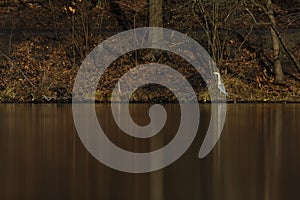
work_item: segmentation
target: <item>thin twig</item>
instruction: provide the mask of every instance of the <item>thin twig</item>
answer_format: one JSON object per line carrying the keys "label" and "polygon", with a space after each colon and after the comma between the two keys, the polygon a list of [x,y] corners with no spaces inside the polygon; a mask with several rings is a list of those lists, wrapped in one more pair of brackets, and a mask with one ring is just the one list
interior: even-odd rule
{"label": "thin twig", "polygon": [[72,42],[73,46],[72,51],[73,49],[73,66],[77,65],[76,64],[76,51],[75,47],[76,49],[75,36],[75,18],[73,14],[72,16],[72,40],[73,40]]}
{"label": "thin twig", "polygon": [[242,47],[245,43],[249,37],[253,30],[254,26],[252,25],[249,31],[245,37],[244,38],[244,39],[240,45],[238,49],[240,51]]}
{"label": "thin twig", "polygon": [[253,0],[250,0],[251,3],[260,8],[266,13],[268,12],[266,8],[260,4]]}
{"label": "thin twig", "polygon": [[235,10],[236,12],[236,8],[239,6],[240,2],[239,0],[234,6],[234,7],[228,14],[225,18],[224,21],[225,24],[229,18],[234,12]]}
{"label": "thin twig", "polygon": [[282,36],[279,33],[275,27],[271,25],[272,30],[274,31],[280,42],[284,50],[289,58],[294,64],[297,69],[297,70],[300,74],[300,65],[296,58],[288,49],[288,48],[283,40]]}
{"label": "thin twig", "polygon": [[9,44],[8,55],[12,54],[11,53],[12,41],[13,31],[15,27],[15,24],[13,24],[11,30],[9,40]]}
{"label": "thin twig", "polygon": [[54,21],[54,26],[56,39],[59,40],[58,31],[57,26],[57,22],[55,18],[56,18],[55,15],[53,7],[51,0],[48,1],[48,2],[52,15],[52,17]]}
{"label": "thin twig", "polygon": [[6,83],[5,82],[2,78],[0,79],[1,81],[5,86],[6,88]]}
{"label": "thin twig", "polygon": [[[255,25],[252,25],[249,31],[244,38],[244,39],[238,49],[240,52],[241,48],[247,40],[251,33],[252,33],[254,26]],[[252,11],[251,13],[247,7],[246,10],[249,14],[253,20],[255,24],[259,24],[258,23],[256,19],[252,13]]]}
{"label": "thin twig", "polygon": [[19,66],[14,65],[13,60],[8,56],[2,52],[1,51],[1,55],[5,57],[11,64],[13,67],[17,69],[24,78],[30,85],[32,88],[37,89],[35,85],[31,82],[20,68]]}
{"label": "thin twig", "polygon": [[249,12],[251,11],[247,8],[244,10],[246,10],[253,20],[255,24],[259,24],[258,23],[252,12]]}

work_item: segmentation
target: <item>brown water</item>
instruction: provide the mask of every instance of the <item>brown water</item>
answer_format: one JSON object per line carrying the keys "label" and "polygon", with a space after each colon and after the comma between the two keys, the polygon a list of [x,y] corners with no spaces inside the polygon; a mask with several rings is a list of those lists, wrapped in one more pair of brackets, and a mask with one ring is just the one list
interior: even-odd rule
{"label": "brown water", "polygon": [[[254,104],[228,105],[227,117],[221,138],[211,153],[205,158],[200,160],[197,156],[210,119],[210,105],[200,105],[201,113],[201,124],[197,138],[187,152],[178,160],[164,169],[152,173],[138,174],[131,174],[117,171],[109,168],[100,163],[89,154],[78,137],[73,122],[71,105],[34,105],[0,104],[0,200],[43,199],[59,200],[64,199],[139,200],[181,200],[185,199],[224,200],[261,200],[300,199],[300,104]],[[151,144],[158,144],[153,148],[160,148],[162,142],[166,143],[171,140],[175,133],[180,113],[177,105],[165,105],[169,117],[165,128],[159,135],[147,140],[137,140],[123,134],[112,121],[108,105],[96,105],[101,120],[99,120],[104,129],[109,129],[109,138],[119,146],[126,149],[141,152],[149,150]],[[148,123],[147,110],[149,105],[132,105],[130,111],[137,123],[144,124]]]}

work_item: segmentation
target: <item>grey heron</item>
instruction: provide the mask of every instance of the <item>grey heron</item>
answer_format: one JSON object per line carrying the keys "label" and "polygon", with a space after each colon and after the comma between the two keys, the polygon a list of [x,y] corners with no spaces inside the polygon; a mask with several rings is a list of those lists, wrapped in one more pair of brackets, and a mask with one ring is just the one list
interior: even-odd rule
{"label": "grey heron", "polygon": [[229,94],[227,93],[223,84],[221,81],[221,77],[219,72],[213,72],[213,74],[217,75],[218,81],[218,88],[220,91],[220,93],[222,93],[226,96]]}

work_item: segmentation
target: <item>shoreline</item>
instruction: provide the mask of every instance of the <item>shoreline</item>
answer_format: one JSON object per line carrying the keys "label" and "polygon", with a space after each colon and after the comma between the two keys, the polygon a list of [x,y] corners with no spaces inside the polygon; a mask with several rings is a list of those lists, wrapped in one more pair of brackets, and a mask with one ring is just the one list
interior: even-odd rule
{"label": "shoreline", "polygon": [[[300,101],[233,101],[229,100],[231,101],[226,101],[226,104],[300,104]],[[9,102],[11,101],[5,102],[0,102],[0,105],[9,104],[25,104],[29,105],[40,104],[73,104],[72,100],[67,100],[69,101],[55,101],[49,102],[36,101],[28,102]],[[130,101],[129,104],[163,104],[161,105],[168,104],[179,104],[178,102],[170,101],[153,102],[149,101],[147,102],[139,101],[141,102],[134,101]],[[99,104],[124,104],[127,102],[112,102],[86,101],[83,101],[79,102],[74,102],[77,103],[84,104],[88,104],[92,103],[96,105]],[[212,102],[210,101],[202,102],[204,101],[198,101],[198,104],[212,104]]]}

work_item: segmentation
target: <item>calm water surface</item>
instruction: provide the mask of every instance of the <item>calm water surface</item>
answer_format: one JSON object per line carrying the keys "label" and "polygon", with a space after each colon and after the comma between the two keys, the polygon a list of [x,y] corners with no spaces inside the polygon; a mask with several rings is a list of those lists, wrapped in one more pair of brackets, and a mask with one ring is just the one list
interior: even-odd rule
{"label": "calm water surface", "polygon": [[[229,104],[225,126],[220,139],[213,151],[206,157],[200,160],[197,156],[208,126],[210,118],[210,105],[200,105],[201,113],[201,121],[197,137],[186,153],[178,160],[164,169],[152,173],[132,174],[121,172],[111,169],[100,163],[89,154],[78,137],[73,122],[71,105],[32,105],[0,104],[0,200],[40,199],[63,200],[69,199],[132,200],[197,200],[201,199],[208,200],[267,200],[300,199],[300,104]],[[130,151],[143,152],[160,148],[172,140],[178,128],[180,112],[177,104],[165,105],[168,115],[168,120],[163,130],[157,135],[150,139],[135,139],[120,131],[113,121],[109,105],[96,105],[99,121],[110,140],[119,146]],[[130,107],[131,114],[136,122],[141,125],[146,125],[149,121],[147,114],[149,106],[144,104],[137,104]]]}

